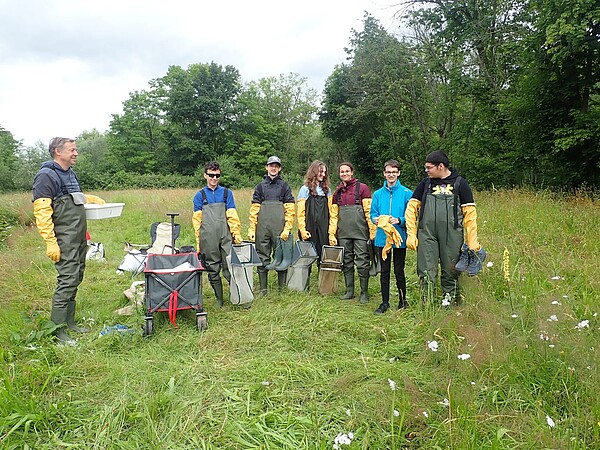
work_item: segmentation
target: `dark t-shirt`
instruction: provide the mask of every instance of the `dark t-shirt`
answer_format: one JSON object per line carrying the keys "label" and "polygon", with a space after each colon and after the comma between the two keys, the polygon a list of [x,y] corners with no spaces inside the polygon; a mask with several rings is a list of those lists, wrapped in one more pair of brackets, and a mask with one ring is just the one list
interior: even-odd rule
{"label": "dark t-shirt", "polygon": [[[448,177],[443,179],[435,178],[424,178],[415,189],[411,198],[421,201],[423,197],[425,187],[426,187],[428,180],[430,181],[428,193],[437,194],[446,194],[453,193],[455,182],[459,175],[457,171],[451,171],[451,173]],[[475,205],[472,191],[466,180],[462,178],[459,184],[459,196],[460,206]]]}

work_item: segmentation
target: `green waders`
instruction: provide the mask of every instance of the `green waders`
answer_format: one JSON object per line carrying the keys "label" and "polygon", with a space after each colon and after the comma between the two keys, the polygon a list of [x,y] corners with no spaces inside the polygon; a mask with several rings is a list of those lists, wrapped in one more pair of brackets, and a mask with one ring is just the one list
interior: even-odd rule
{"label": "green waders", "polygon": [[[57,284],[52,301],[51,320],[57,325],[65,324],[75,329],[75,306],[77,290],[84,277],[87,247],[86,232],[86,218],[84,206],[75,204],[71,195],[64,195],[61,197],[53,200],[53,216],[54,230],[61,253],[59,262],[55,263],[55,267],[58,273]],[[61,341],[71,340],[62,328],[57,334]]]}
{"label": "green waders", "polygon": [[218,306],[223,306],[223,287],[220,270],[229,284],[231,280],[230,272],[226,262],[226,257],[231,253],[232,245],[232,237],[227,223],[226,212],[226,206],[224,202],[204,204],[202,208],[202,223],[200,229],[200,244],[203,255],[204,254],[209,281],[216,297],[216,302]]}
{"label": "green waders", "polygon": [[[421,294],[424,299],[436,294],[435,289],[439,264],[441,268],[441,285],[443,294],[450,294],[452,299],[458,299],[458,279],[459,273],[454,270],[455,265],[458,260],[463,242],[462,212],[454,202],[458,201],[456,196],[452,192],[445,194],[428,194],[424,205],[422,205],[423,210],[418,229],[417,272],[420,280]],[[456,224],[455,213],[458,220]]]}
{"label": "green waders", "polygon": [[338,233],[338,244],[344,248],[343,272],[346,286],[346,294],[341,298],[346,299],[350,299],[354,297],[354,264],[356,264],[361,288],[360,301],[365,304],[368,300],[368,287],[370,263],[368,246],[369,232],[362,205],[339,206]]}
{"label": "green waders", "polygon": [[[269,200],[262,203],[259,211],[255,243],[257,253],[263,265],[257,267],[260,290],[262,295],[267,294],[268,276],[268,270],[266,267],[269,263],[271,259],[271,255],[276,248],[278,239],[283,231],[285,215],[282,201]],[[287,270],[278,272],[278,284],[280,288],[284,286],[287,275]]]}

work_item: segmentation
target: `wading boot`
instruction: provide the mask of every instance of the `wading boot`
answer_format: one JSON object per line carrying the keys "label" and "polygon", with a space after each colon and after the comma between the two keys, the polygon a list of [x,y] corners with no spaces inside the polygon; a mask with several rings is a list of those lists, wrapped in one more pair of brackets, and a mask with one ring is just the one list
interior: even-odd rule
{"label": "wading boot", "polygon": [[285,271],[279,271],[277,272],[278,278],[278,287],[280,291],[284,289],[286,286],[287,270]]}
{"label": "wading boot", "polygon": [[215,294],[216,299],[216,306],[220,308],[221,307],[223,306],[223,289],[222,280],[220,279],[216,281],[211,281],[211,285]]}
{"label": "wading boot", "polygon": [[354,297],[354,275],[353,273],[349,274],[344,273],[346,289],[346,293],[344,295],[340,296],[340,299],[345,300],[353,299]]}
{"label": "wading boot", "polygon": [[283,241],[279,238],[277,238],[276,241],[275,253],[273,259],[269,264],[265,266],[265,269],[269,270],[273,270],[280,264],[281,264],[283,257]]}
{"label": "wading boot", "polygon": [[267,282],[268,272],[266,271],[260,271],[258,272],[259,282],[259,286],[260,290],[259,292],[259,296],[263,296],[267,295]]}
{"label": "wading boot", "polygon": [[281,262],[274,269],[279,272],[287,270],[287,269],[291,264],[293,255],[294,241],[290,235],[287,240],[281,240],[282,257]]}
{"label": "wading boot", "polygon": [[368,286],[369,278],[368,276],[366,277],[359,277],[361,289],[361,292],[359,298],[359,302],[363,304],[368,303]]}
{"label": "wading boot", "polygon": [[86,327],[79,327],[75,322],[75,317],[76,301],[69,301],[67,305],[67,314],[66,321],[68,329],[77,333],[88,333],[90,330]]}

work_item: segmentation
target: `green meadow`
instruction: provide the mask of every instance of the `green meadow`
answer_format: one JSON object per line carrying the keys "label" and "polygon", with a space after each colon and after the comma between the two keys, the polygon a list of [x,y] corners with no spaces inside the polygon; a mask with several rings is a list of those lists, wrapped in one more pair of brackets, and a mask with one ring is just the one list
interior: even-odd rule
{"label": "green meadow", "polygon": [[[132,316],[115,315],[115,310],[132,304],[122,293],[142,277],[115,273],[124,255],[123,242],[150,243],[149,224],[167,219],[166,212],[178,212],[182,229],[179,245],[194,245],[191,217],[193,190],[95,192],[107,201],[127,204],[120,218],[87,221],[92,240],[104,243],[107,261],[89,261],[78,296],[77,319],[93,330],[79,339],[77,348],[55,345],[48,329],[50,302],[57,275],[33,224],[30,193],[0,195],[0,213],[17,221],[1,222],[0,274],[0,449],[546,449],[600,449],[600,348],[600,276],[600,205],[586,193],[571,196],[516,190],[477,192],[480,240],[488,253],[487,264],[477,277],[460,276],[465,300],[460,306],[443,307],[438,303],[422,305],[418,296],[415,253],[407,254],[410,308],[377,316],[372,313],[380,301],[379,279],[371,279],[368,305],[318,294],[318,272],[313,269],[310,292],[277,291],[274,272],[269,276],[270,292],[248,310],[229,304],[217,309],[206,276],[202,275],[204,308],[208,313],[208,330],[199,333],[192,313],[178,313],[176,330],[164,315],[156,314],[152,336],[142,336],[143,307],[135,308]],[[234,191],[245,235],[247,229],[251,190]],[[103,328],[121,323],[135,332],[100,335]]]}

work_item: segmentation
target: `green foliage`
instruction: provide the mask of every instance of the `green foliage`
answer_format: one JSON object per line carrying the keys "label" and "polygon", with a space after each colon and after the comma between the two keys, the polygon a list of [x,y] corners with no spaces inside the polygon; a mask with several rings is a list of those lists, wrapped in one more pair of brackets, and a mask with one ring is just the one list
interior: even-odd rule
{"label": "green foliage", "polygon": [[20,144],[19,141],[15,140],[11,133],[0,126],[0,193],[14,189],[14,180],[13,175],[15,170],[18,166],[17,152]]}

